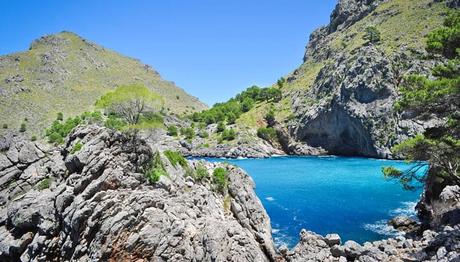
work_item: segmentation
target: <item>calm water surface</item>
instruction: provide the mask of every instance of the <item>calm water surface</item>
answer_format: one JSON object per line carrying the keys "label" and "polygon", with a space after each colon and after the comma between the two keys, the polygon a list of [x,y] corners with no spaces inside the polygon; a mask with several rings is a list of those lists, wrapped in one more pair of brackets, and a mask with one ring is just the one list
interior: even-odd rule
{"label": "calm water surface", "polygon": [[362,243],[366,241],[376,240],[397,234],[386,225],[387,220],[396,215],[404,215],[415,216],[414,210],[415,204],[420,195],[420,190],[413,192],[403,190],[397,182],[385,180],[381,172],[381,167],[390,165],[403,169],[408,169],[409,165],[401,161],[394,161],[360,158],[336,157],[276,157],[264,159],[246,159],[236,160],[206,159],[212,161],[226,161],[241,167],[251,175],[256,184],[256,191],[271,219],[274,239],[277,244],[286,244],[291,247],[299,240],[299,233],[302,228],[316,232],[323,235],[334,232],[340,234],[343,241],[351,239]]}

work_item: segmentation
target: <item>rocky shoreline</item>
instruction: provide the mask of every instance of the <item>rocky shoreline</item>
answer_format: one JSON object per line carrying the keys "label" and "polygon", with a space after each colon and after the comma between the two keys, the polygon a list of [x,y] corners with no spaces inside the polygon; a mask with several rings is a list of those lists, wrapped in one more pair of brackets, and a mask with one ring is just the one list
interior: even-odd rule
{"label": "rocky shoreline", "polygon": [[[360,245],[349,240],[342,245],[338,235],[321,236],[304,230],[300,233],[300,241],[291,251],[284,247],[276,249],[271,234],[270,219],[254,191],[254,182],[244,171],[231,165],[206,163],[201,161],[187,161],[188,167],[175,166],[164,156],[160,156],[168,174],[154,184],[150,184],[143,174],[143,167],[152,157],[154,149],[144,140],[97,126],[78,127],[70,134],[63,147],[48,147],[16,137],[1,140],[0,160],[0,261],[92,261],[96,260],[113,261],[127,260],[132,261],[326,261],[455,261],[460,255],[460,226],[445,227],[438,232],[426,230],[420,236],[400,237]],[[210,171],[223,165],[229,172],[227,193],[216,192],[211,180],[199,180],[187,174],[187,169],[195,170],[201,163]],[[83,145],[80,151],[72,150],[77,142]]]}

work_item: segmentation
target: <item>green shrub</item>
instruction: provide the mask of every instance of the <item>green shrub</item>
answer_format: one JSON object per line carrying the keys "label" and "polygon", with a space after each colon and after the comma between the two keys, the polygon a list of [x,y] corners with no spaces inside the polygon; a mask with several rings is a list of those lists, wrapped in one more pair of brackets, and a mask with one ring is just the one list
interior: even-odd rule
{"label": "green shrub", "polygon": [[177,136],[178,134],[178,130],[176,126],[169,126],[167,130],[167,134],[170,136]]}
{"label": "green shrub", "polygon": [[223,121],[219,121],[221,122],[218,122],[217,128],[217,132],[219,133],[223,132],[226,128],[226,126],[224,122]]}
{"label": "green shrub", "polygon": [[260,88],[256,86],[252,86],[228,101],[224,103],[217,103],[211,108],[201,112],[197,112],[191,115],[191,119],[196,122],[203,122],[207,124],[217,123],[226,121],[228,124],[232,124],[239,118],[241,114],[248,111],[253,107],[255,102],[271,101],[276,102],[280,101],[282,97],[281,91],[277,88]]}
{"label": "green shrub", "polygon": [[227,129],[223,131],[221,135],[222,139],[225,140],[230,141],[235,139],[236,137],[236,133],[234,129]]}
{"label": "green shrub", "polygon": [[161,176],[166,175],[167,177],[167,174],[159,152],[157,151],[154,155],[151,161],[145,174],[145,176],[151,184],[158,182]]}
{"label": "green shrub", "polygon": [[36,141],[37,139],[37,138],[34,134],[31,138],[31,141]]}
{"label": "green shrub", "polygon": [[46,178],[42,180],[37,184],[37,188],[39,191],[49,188],[51,184],[51,180],[50,178]]}
{"label": "green shrub", "polygon": [[379,30],[374,26],[370,26],[365,29],[365,34],[363,37],[364,40],[366,40],[370,43],[376,43],[380,42],[381,38],[381,35]]}
{"label": "green shrub", "polygon": [[266,117],[264,117],[268,124],[270,124],[270,125],[274,123],[275,119],[275,113],[273,108],[270,108],[270,109],[266,115],[264,116]]}
{"label": "green shrub", "polygon": [[63,121],[63,113],[62,112],[58,112],[57,115],[57,116],[56,120],[61,121]]}
{"label": "green shrub", "polygon": [[105,120],[104,125],[106,127],[115,130],[121,130],[128,125],[127,124],[127,123],[121,119],[116,117],[112,115],[111,115]]}
{"label": "green shrub", "polygon": [[[85,122],[90,124],[97,123],[102,123],[103,119],[102,113],[99,111],[95,111],[93,112],[85,112],[81,115],[81,119],[84,120],[85,120]],[[114,117],[113,115],[112,117]]]}
{"label": "green shrub", "polygon": [[196,176],[197,180],[203,180],[209,177],[209,173],[207,169],[201,164],[199,164],[196,169]]}
{"label": "green shrub", "polygon": [[272,142],[277,140],[277,134],[275,129],[270,127],[266,128],[264,127],[257,129],[257,136],[265,140]]}
{"label": "green shrub", "polygon": [[195,133],[193,128],[181,128],[181,134],[186,137],[185,138],[189,140],[194,138],[195,134]]}
{"label": "green shrub", "polygon": [[8,129],[8,124],[4,123],[6,124],[3,124],[3,129]]}
{"label": "green shrub", "polygon": [[70,154],[74,154],[79,151],[80,151],[83,145],[79,140],[72,148],[70,152]]}
{"label": "green shrub", "polygon": [[208,138],[209,136],[208,132],[205,130],[201,130],[199,133],[199,137],[204,138]]}
{"label": "green shrub", "polygon": [[213,174],[213,182],[217,187],[217,188],[220,192],[224,192],[227,186],[227,173],[228,173],[226,169],[221,167],[217,167],[219,168],[214,169]]}
{"label": "green shrub", "polygon": [[19,131],[23,133],[24,132],[26,131],[26,123],[22,122],[24,123],[21,123],[21,125]]}
{"label": "green shrub", "polygon": [[184,168],[186,168],[188,165],[187,161],[183,156],[182,154],[176,151],[166,150],[168,151],[164,151],[164,154],[168,159],[173,166],[176,167],[178,164]]}
{"label": "green shrub", "polygon": [[146,174],[145,174],[149,182],[153,184],[159,181],[161,176],[167,176],[167,174],[165,170],[161,168],[152,168],[147,171]]}
{"label": "green shrub", "polygon": [[246,112],[250,111],[253,107],[255,103],[254,99],[250,98],[251,97],[246,97],[241,103],[241,110],[244,112]]}
{"label": "green shrub", "polygon": [[57,120],[53,122],[52,126],[50,128],[46,129],[45,133],[48,138],[49,143],[57,143],[59,144],[63,142],[65,137],[71,132],[73,128],[74,128],[82,122],[81,118],[77,116],[78,117],[72,118],[68,118],[65,122],[57,121]]}
{"label": "green shrub", "polygon": [[281,88],[279,89],[283,88],[284,84],[286,81],[287,80],[283,77],[282,76],[279,80],[278,78],[277,84],[278,88]]}

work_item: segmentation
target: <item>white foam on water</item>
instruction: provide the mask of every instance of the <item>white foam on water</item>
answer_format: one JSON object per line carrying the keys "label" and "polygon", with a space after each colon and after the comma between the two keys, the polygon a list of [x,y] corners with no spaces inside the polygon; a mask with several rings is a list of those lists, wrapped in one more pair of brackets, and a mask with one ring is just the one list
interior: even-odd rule
{"label": "white foam on water", "polygon": [[[404,232],[399,231],[393,228],[392,226],[388,225],[388,220],[380,220],[371,224],[365,224],[363,227],[367,230],[383,235],[391,237],[399,236],[404,234]],[[402,202],[400,207],[390,211],[389,214],[392,217],[400,216],[404,216],[416,219],[416,213],[415,209],[417,202],[408,201],[406,202]]]}
{"label": "white foam on water", "polygon": [[407,201],[409,202],[402,202],[402,207],[394,209],[395,210],[390,211],[389,215],[393,217],[398,216],[405,216],[409,217],[414,218],[416,217],[416,213],[415,208],[417,204],[417,202],[413,202]]}
{"label": "white foam on water", "polygon": [[366,224],[362,227],[364,227],[364,229],[383,235],[391,237],[399,236],[400,235],[404,235],[404,233],[396,230],[392,226],[388,225],[387,220],[381,220],[371,224]]}
{"label": "white foam on water", "polygon": [[271,196],[264,198],[268,201],[272,201],[276,200],[272,197]]}

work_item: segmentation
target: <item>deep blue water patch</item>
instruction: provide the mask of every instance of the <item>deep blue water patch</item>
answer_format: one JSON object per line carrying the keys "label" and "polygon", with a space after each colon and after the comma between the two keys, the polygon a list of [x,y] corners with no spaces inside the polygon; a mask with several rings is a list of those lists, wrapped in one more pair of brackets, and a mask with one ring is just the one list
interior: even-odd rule
{"label": "deep blue water patch", "polygon": [[407,169],[410,165],[400,161],[395,161],[361,158],[331,157],[276,157],[264,159],[249,159],[227,160],[206,158],[211,161],[226,161],[236,165],[246,170],[256,183],[256,191],[271,219],[274,239],[277,244],[286,244],[291,247],[296,244],[299,238],[299,233],[302,228],[324,235],[328,233],[337,233],[341,236],[343,241],[354,240],[361,243],[380,239],[397,234],[386,225],[387,220],[396,215],[415,215],[414,208],[422,190],[405,191],[398,182],[385,180],[381,172],[382,166],[394,166],[403,170]]}

